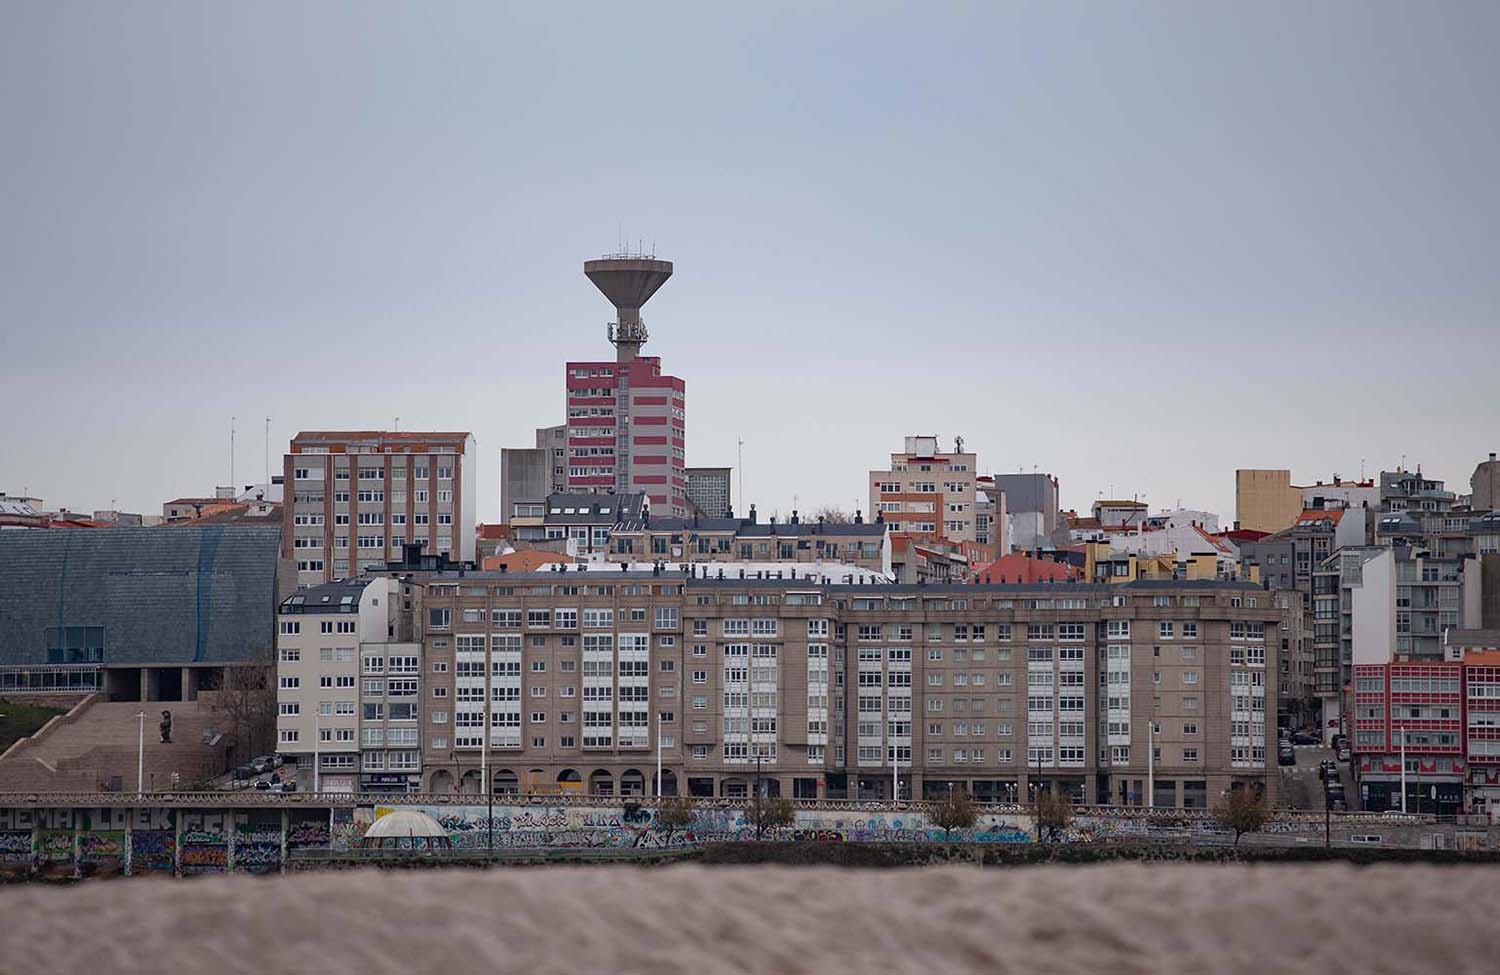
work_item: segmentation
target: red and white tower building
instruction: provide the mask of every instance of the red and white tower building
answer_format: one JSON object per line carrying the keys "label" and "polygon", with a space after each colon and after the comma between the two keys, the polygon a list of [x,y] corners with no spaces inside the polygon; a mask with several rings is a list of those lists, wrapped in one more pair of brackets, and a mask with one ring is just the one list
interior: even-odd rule
{"label": "red and white tower building", "polygon": [[569,361],[566,365],[567,437],[567,487],[574,492],[646,493],[654,514],[686,517],[685,428],[685,384],[680,378],[662,373],[659,357],[639,355],[648,335],[639,311],[672,273],[672,263],[645,256],[621,255],[585,262],[584,272],[616,308],[617,319],[608,325],[608,334],[618,353],[613,361]]}

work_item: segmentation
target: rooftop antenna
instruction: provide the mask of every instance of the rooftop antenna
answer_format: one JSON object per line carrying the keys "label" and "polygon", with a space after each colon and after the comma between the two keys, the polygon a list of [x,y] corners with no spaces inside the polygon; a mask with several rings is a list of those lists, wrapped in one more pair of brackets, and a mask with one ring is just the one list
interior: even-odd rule
{"label": "rooftop antenna", "polygon": [[399,432],[399,428],[400,416],[395,416],[393,423],[393,432]]}
{"label": "rooftop antenna", "polygon": [[236,424],[237,418],[232,415],[231,420],[230,464],[229,484],[232,488],[235,483],[235,452]]}
{"label": "rooftop antenna", "polygon": [[744,517],[743,477],[744,473],[743,460],[743,450],[744,442],[742,437],[738,437],[738,457],[737,461],[739,485],[739,495],[737,508],[741,513],[741,517]]}
{"label": "rooftop antenna", "polygon": [[1362,457],[1361,459],[1360,474],[1360,480],[1364,482],[1366,475],[1366,458]]}
{"label": "rooftop antenna", "polygon": [[265,421],[265,435],[264,452],[265,474],[265,483],[268,494],[271,482],[271,478],[269,472],[269,441],[271,418],[266,416]]}

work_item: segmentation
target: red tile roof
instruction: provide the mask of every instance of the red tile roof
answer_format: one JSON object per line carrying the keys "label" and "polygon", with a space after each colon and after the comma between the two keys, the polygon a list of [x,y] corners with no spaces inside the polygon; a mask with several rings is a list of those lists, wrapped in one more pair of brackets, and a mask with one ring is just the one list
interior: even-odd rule
{"label": "red tile roof", "polygon": [[526,549],[511,552],[506,554],[487,557],[482,561],[482,569],[486,571],[496,571],[503,567],[508,572],[534,572],[543,566],[553,564],[572,564],[576,559],[561,553],[540,550]]}
{"label": "red tile roof", "polygon": [[1063,581],[1082,578],[1082,572],[1077,567],[1022,555],[1013,554],[1002,557],[981,568],[977,574],[977,581],[983,584],[994,583],[1030,583]]}

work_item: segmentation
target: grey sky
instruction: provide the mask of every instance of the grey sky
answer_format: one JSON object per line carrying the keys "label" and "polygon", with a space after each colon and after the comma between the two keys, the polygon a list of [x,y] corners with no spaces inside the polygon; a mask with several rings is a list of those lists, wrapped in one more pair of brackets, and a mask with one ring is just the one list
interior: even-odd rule
{"label": "grey sky", "polygon": [[[241,417],[240,481],[262,472],[262,418],[272,416],[272,464],[298,428],[469,428],[480,441],[481,516],[497,515],[497,450],[562,417],[563,359],[607,356],[608,306],[581,275],[581,262],[615,248],[619,227],[676,263],[677,273],[646,309],[651,353],[688,382],[689,464],[733,464],[736,436],[745,437],[746,493],[764,509],[855,503],[872,468],[909,433],[962,434],[987,469],[1056,471],[1066,505],[1086,506],[1101,490],[1232,513],[1235,466],[1291,467],[1300,480],[1409,461],[1462,486],[1483,453],[1500,448],[1500,273],[1500,6],[1492,3],[787,5],[9,3],[0,6],[0,486],[71,507],[158,511],[162,500],[226,481],[229,416]],[[164,449],[167,469],[141,459]]]}

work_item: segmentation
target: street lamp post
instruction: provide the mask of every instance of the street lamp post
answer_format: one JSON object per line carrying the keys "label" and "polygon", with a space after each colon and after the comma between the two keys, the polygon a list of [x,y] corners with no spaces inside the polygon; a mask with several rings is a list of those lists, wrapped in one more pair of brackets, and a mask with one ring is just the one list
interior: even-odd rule
{"label": "street lamp post", "polygon": [[1403,814],[1407,813],[1407,782],[1406,759],[1406,730],[1404,726],[1399,729],[1400,739],[1400,754],[1401,770],[1400,774],[1401,808]]}
{"label": "street lamp post", "polygon": [[1331,847],[1331,794],[1328,779],[1328,775],[1320,769],[1320,778],[1321,776],[1325,802],[1325,848]]}
{"label": "street lamp post", "polygon": [[1154,759],[1155,713],[1153,709],[1153,713],[1148,723],[1148,751],[1147,809],[1154,809]]}
{"label": "street lamp post", "polygon": [[145,715],[143,710],[137,714],[139,724],[138,743],[138,771],[137,794],[142,794],[144,790],[144,721]]}
{"label": "street lamp post", "polygon": [[896,744],[890,745],[890,754],[892,770],[892,780],[893,788],[892,799],[893,805],[900,801],[899,773],[899,757]]}

